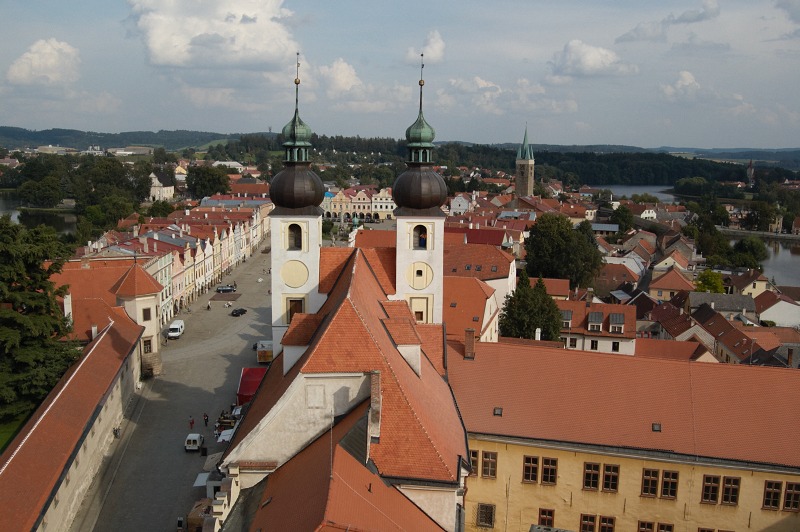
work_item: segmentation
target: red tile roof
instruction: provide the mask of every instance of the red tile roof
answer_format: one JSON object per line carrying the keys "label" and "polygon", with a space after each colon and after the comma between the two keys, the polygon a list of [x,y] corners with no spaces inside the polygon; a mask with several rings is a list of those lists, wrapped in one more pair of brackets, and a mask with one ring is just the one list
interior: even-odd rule
{"label": "red tile roof", "polygon": [[645,338],[638,338],[636,342],[635,352],[635,356],[639,357],[656,358],[668,360],[680,360],[687,361],[694,360],[700,355],[707,352],[704,346],[698,342],[694,341],[686,341],[664,340]]}
{"label": "red tile roof", "polygon": [[650,289],[673,290],[676,291],[683,290],[687,290],[691,291],[695,289],[694,284],[681,274],[675,268],[670,268],[667,272],[650,283]]}
{"label": "red tile roof", "polygon": [[452,483],[458,481],[460,462],[466,455],[466,440],[457,436],[463,429],[450,389],[434,364],[422,356],[419,376],[401,355],[382,323],[386,318],[405,319],[414,329],[414,320],[406,301],[387,301],[387,296],[363,252],[358,249],[349,249],[349,255],[340,254],[341,248],[323,248],[333,250],[342,265],[339,272],[328,275],[336,279],[328,291],[328,297],[318,314],[326,315],[307,350],[284,376],[282,370],[282,354],[272,365],[226,453],[230,453],[257,425],[276,403],[288,386],[300,374],[349,373],[364,373],[379,372],[382,398],[380,440],[370,443],[369,455],[382,476],[416,479]]}
{"label": "red tile roof", "polygon": [[508,278],[511,266],[514,262],[513,256],[492,245],[484,244],[469,244],[445,246],[443,259],[444,263],[443,268],[444,276],[455,276],[474,277],[485,281],[496,279]]}
{"label": "red tile roof", "polygon": [[355,247],[362,248],[373,248],[396,247],[396,234],[394,231],[374,230],[362,229],[357,230],[355,241]]}
{"label": "red tile roof", "polygon": [[[569,280],[565,279],[543,278],[547,293],[552,297],[569,297],[570,293],[569,284]],[[529,278],[532,288],[538,282],[538,278]]]}
{"label": "red tile roof", "polygon": [[[565,350],[478,342],[474,361],[455,355],[448,356],[449,378],[468,432],[526,438],[566,443],[570,442],[640,450],[667,451],[691,457],[703,457],[800,467],[800,423],[786,423],[797,416],[793,401],[775,401],[775,397],[794,397],[800,385],[800,372],[793,369],[676,361]],[[739,390],[747,382],[747,401],[730,401],[731,390]],[[546,375],[547,386],[531,386],[531,382]],[[658,400],[642,401],[637,398],[652,396],[653,390],[658,390]],[[661,432],[652,431],[652,423],[661,423]],[[503,408],[502,416],[492,415],[495,407]],[[597,399],[598,382],[602,387],[602,399]],[[553,390],[558,390],[558,400],[553,400]],[[549,405],[545,408],[533,408],[534,405]]]}
{"label": "red tile roof", "polygon": [[62,473],[71,466],[74,452],[81,446],[98,414],[98,399],[110,393],[111,387],[125,362],[135,351],[144,328],[137,325],[120,309],[106,308],[106,321],[99,323],[101,329],[98,337],[84,348],[82,357],[67,372],[0,457],[0,497],[3,502],[5,516],[12,517],[13,521],[4,518],[3,530],[8,531],[28,531],[34,529],[38,519],[60,484]]}
{"label": "red tile roof", "polygon": [[[566,300],[556,300],[555,302],[561,312],[568,311],[572,313],[571,326],[562,330],[586,335],[604,337],[616,337],[630,339],[635,338],[636,328],[636,308],[628,305],[593,303],[589,305],[582,301]],[[591,313],[600,313],[602,331],[589,331],[589,318]],[[611,314],[617,314],[622,316],[622,323],[615,323],[615,325],[623,325],[623,333],[610,333]]]}
{"label": "red tile roof", "polygon": [[134,263],[110,289],[111,292],[122,298],[135,297],[139,296],[156,294],[160,293],[163,288],[154,277],[145,271],[138,263]]}
{"label": "red tile roof", "polygon": [[[412,530],[417,531],[442,530],[437,524],[399,491],[385,482],[345,449],[342,442],[359,422],[364,423],[369,401],[365,401],[334,426],[332,430],[322,435],[269,476],[249,530],[338,530],[347,529],[356,531],[379,530]],[[336,442],[332,450],[331,442]]]}
{"label": "red tile roof", "polygon": [[478,338],[485,328],[484,317],[487,305],[487,300],[493,296],[495,290],[482,281],[472,277],[458,277],[445,275],[443,285],[443,320],[447,325],[447,335],[463,338],[467,328],[475,328],[475,334]]}

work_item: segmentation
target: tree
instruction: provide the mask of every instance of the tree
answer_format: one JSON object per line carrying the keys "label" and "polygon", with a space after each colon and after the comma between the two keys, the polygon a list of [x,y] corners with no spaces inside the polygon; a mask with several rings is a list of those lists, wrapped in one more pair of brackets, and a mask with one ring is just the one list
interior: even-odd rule
{"label": "tree", "polygon": [[164,200],[155,200],[147,211],[148,216],[153,217],[166,217],[174,211],[176,210],[174,206],[168,202]]}
{"label": "tree", "polygon": [[628,207],[624,205],[621,205],[611,213],[609,221],[613,224],[617,224],[619,227],[619,233],[624,233],[633,227],[634,218],[632,213]]}
{"label": "tree", "polygon": [[545,213],[537,219],[537,224],[530,230],[530,237],[526,240],[527,262],[527,272],[530,277],[543,277],[569,279],[571,287],[585,287],[590,285],[603,264],[602,255],[597,247],[590,222],[584,221],[574,229],[568,218],[559,214]]}
{"label": "tree", "polygon": [[560,334],[561,314],[555,302],[547,293],[543,280],[539,278],[535,286],[531,286],[530,279],[526,273],[522,270],[516,289],[511,294],[507,295],[499,320],[500,336],[533,339],[536,335],[536,329],[541,330],[541,340],[558,341]]}
{"label": "tree", "polygon": [[698,275],[695,283],[696,285],[696,291],[702,292],[719,293],[724,293],[725,289],[722,274],[709,269],[706,269]]}
{"label": "tree", "polygon": [[186,180],[187,188],[192,197],[197,198],[201,198],[213,195],[217,193],[227,193],[230,188],[228,175],[224,169],[220,167],[200,166],[191,166],[188,170]]}
{"label": "tree", "polygon": [[66,294],[66,286],[56,287],[50,279],[51,275],[60,271],[71,250],[59,240],[54,229],[44,226],[29,230],[11,221],[10,216],[6,215],[0,218],[0,419],[7,420],[29,415],[50,391],[80,353],[75,343],[64,339],[70,329],[68,321],[61,312],[57,298]]}

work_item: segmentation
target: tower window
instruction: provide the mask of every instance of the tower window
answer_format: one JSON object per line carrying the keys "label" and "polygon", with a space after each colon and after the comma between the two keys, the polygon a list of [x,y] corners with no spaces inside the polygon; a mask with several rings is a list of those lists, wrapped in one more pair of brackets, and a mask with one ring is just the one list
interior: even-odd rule
{"label": "tower window", "polygon": [[291,323],[292,319],[295,314],[304,312],[304,300],[297,298],[290,298],[287,302],[287,323]]}
{"label": "tower window", "polygon": [[428,241],[428,236],[426,227],[422,225],[418,225],[414,227],[413,234],[414,239],[413,244],[414,249],[428,249],[427,243]]}
{"label": "tower window", "polygon": [[302,231],[301,227],[297,224],[290,224],[288,228],[288,250],[298,250],[302,249]]}

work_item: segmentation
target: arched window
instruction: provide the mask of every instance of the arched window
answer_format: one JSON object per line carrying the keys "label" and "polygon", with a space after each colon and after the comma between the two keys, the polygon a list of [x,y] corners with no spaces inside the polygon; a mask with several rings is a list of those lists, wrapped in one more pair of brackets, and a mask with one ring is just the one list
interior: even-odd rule
{"label": "arched window", "polygon": [[422,225],[416,225],[413,230],[413,245],[414,249],[428,249],[427,242],[428,244],[428,239],[427,228]]}
{"label": "arched window", "polygon": [[288,250],[302,250],[302,231],[301,227],[297,224],[291,224],[288,228]]}

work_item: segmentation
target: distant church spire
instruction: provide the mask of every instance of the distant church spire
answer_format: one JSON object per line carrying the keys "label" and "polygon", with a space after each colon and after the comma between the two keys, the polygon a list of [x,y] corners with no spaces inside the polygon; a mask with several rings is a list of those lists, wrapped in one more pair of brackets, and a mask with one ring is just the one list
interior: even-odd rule
{"label": "distant church spire", "polygon": [[532,160],[534,159],[532,151],[529,144],[528,139],[527,122],[526,124],[525,131],[523,140],[518,150],[517,157],[518,160]]}
{"label": "distant church spire", "polygon": [[518,150],[516,160],[515,192],[518,197],[527,197],[533,195],[534,185],[534,168],[535,164],[533,152],[528,141],[528,129],[526,124],[523,141]]}

